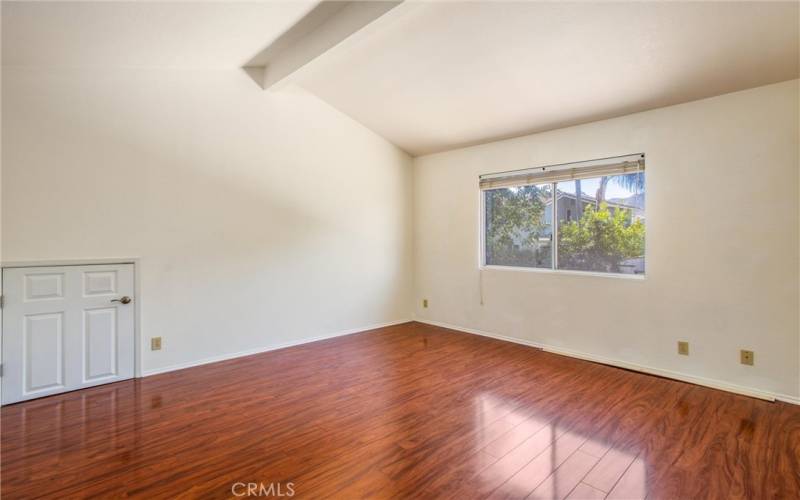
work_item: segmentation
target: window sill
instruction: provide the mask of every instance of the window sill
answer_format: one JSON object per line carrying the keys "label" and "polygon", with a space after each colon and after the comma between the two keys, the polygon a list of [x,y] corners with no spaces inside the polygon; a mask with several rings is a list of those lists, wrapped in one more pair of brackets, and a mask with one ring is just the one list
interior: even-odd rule
{"label": "window sill", "polygon": [[620,279],[638,281],[643,281],[647,278],[645,274],[635,274],[607,273],[586,271],[555,269],[506,266],[490,265],[481,265],[478,270],[503,271],[516,271],[538,273],[583,276],[600,277],[605,278]]}

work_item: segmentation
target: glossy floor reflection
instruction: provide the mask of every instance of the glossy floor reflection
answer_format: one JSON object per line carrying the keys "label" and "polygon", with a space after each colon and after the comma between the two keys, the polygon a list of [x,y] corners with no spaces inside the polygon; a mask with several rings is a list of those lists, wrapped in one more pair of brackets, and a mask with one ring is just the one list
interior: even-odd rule
{"label": "glossy floor reflection", "polygon": [[762,401],[550,354],[522,346],[413,323],[9,406],[2,408],[2,498],[65,497],[232,498],[235,483],[292,486],[298,498],[457,498],[800,498],[800,407]]}

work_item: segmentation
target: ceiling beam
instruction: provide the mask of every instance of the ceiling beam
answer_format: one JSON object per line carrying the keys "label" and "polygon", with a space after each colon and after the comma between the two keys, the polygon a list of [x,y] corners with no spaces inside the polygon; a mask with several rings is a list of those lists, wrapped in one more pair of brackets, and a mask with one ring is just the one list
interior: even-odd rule
{"label": "ceiling beam", "polygon": [[281,84],[293,74],[402,3],[402,0],[397,1],[323,1],[275,41],[245,64],[244,71],[259,85],[266,90]]}

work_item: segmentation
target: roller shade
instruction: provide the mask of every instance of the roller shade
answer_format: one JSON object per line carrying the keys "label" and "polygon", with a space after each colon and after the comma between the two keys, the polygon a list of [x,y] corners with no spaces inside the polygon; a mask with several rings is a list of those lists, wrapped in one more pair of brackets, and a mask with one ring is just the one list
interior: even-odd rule
{"label": "roller shade", "polygon": [[482,175],[479,178],[480,189],[483,190],[568,181],[579,179],[636,173],[644,171],[644,154],[633,155],[542,167]]}

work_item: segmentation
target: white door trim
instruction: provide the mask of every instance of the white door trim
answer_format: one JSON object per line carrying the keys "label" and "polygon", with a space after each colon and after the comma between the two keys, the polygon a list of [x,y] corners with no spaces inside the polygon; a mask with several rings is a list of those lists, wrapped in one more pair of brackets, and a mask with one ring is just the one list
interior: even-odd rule
{"label": "white door trim", "polygon": [[[141,298],[142,294],[141,281],[141,260],[137,257],[121,257],[116,258],[72,259],[48,260],[20,261],[6,261],[0,262],[0,296],[3,292],[2,277],[2,270],[8,268],[43,267],[96,265],[127,264],[133,265],[134,281],[134,344],[134,379],[143,377],[141,324]],[[2,321],[0,321],[0,347],[2,344]]]}

